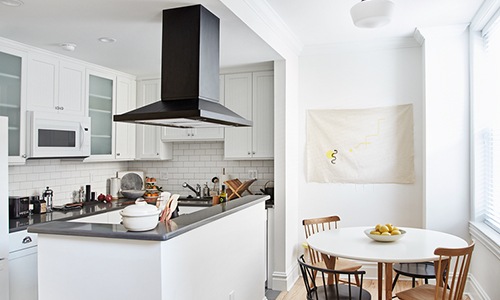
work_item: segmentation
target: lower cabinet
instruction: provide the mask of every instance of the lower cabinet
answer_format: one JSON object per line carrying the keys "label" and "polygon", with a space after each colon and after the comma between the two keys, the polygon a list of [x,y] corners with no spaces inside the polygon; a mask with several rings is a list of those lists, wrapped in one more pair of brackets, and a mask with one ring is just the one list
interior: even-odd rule
{"label": "lower cabinet", "polygon": [[38,285],[37,262],[37,235],[36,235],[25,230],[9,234],[9,288],[10,300],[34,300],[38,299]]}

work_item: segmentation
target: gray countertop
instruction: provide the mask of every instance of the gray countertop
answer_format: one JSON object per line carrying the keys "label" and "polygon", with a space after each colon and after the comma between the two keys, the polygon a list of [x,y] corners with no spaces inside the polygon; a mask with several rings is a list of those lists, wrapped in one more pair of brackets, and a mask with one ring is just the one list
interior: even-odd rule
{"label": "gray countertop", "polygon": [[[120,224],[100,224],[77,222],[66,222],[62,219],[33,225],[28,227],[28,231],[33,233],[92,237],[145,240],[164,241],[172,238],[238,211],[265,201],[271,198],[267,195],[249,195],[241,198],[207,208],[193,213],[182,215],[165,223],[159,223],[155,229],[149,231],[139,232],[134,232],[128,231]],[[120,207],[114,208],[119,209]]]}

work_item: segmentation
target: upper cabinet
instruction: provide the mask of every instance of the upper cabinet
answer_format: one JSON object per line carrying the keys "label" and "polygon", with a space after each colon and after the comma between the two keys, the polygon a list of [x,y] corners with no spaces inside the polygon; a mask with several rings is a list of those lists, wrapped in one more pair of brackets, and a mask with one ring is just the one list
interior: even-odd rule
{"label": "upper cabinet", "polygon": [[26,76],[26,61],[27,53],[6,47],[0,46],[0,116],[8,116],[8,142],[9,164],[24,163],[26,158],[25,138],[26,136],[25,130],[26,118],[25,98]]}
{"label": "upper cabinet", "polygon": [[[131,160],[135,159],[136,153],[136,124],[117,122],[115,124],[115,159],[120,160]],[[118,76],[116,83],[116,107],[115,114],[121,114],[136,108],[136,81],[132,79],[120,76]]]}
{"label": "upper cabinet", "polygon": [[[192,128],[188,129],[172,128],[164,127],[166,128],[162,128],[162,140],[165,141],[224,141],[224,128],[220,127],[206,128]],[[219,88],[220,94],[219,103],[224,105],[224,77],[225,76],[221,75]]]}
{"label": "upper cabinet", "polygon": [[[172,159],[172,143],[163,143],[161,137],[162,131],[162,127],[149,125],[138,125],[135,126],[137,131],[136,140],[136,158],[141,160],[161,160]],[[138,82],[137,91],[137,106],[140,107],[160,100],[161,90],[161,81],[158,79],[151,79],[147,80],[142,80]]]}
{"label": "upper cabinet", "polygon": [[114,128],[112,119],[113,111],[113,105],[115,97],[114,91],[117,77],[111,74],[88,70],[88,107],[89,117],[91,117],[91,158],[111,159],[114,158],[113,147],[114,146],[113,133]]}
{"label": "upper cabinet", "polygon": [[225,128],[224,153],[226,159],[274,159],[274,78],[273,71],[260,71],[258,72],[228,74],[224,76],[225,87],[224,88],[224,97],[226,107],[234,111],[244,117],[253,121],[253,127],[229,128]]}
{"label": "upper cabinet", "polygon": [[31,111],[40,111],[78,115],[85,115],[85,86],[86,78],[84,65],[71,62],[51,56],[38,53],[30,53],[28,57],[28,74],[27,109]]}

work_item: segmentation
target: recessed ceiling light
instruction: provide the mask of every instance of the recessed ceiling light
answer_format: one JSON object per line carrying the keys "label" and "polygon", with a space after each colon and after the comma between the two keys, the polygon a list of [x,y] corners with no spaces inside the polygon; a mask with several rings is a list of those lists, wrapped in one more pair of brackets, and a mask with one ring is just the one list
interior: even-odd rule
{"label": "recessed ceiling light", "polygon": [[102,37],[98,39],[100,42],[107,43],[112,43],[116,42],[116,39],[115,38],[107,37]]}
{"label": "recessed ceiling light", "polygon": [[76,48],[76,44],[70,43],[63,43],[59,45],[61,46],[60,47],[65,50],[68,51],[74,51]]}
{"label": "recessed ceiling light", "polygon": [[1,0],[1,3],[7,6],[16,7],[20,6],[24,4],[21,0]]}

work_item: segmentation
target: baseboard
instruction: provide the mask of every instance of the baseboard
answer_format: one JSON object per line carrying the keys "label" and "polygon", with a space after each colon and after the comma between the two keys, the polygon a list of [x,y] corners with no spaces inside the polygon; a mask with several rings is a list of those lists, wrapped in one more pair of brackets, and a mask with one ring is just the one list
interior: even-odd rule
{"label": "baseboard", "polygon": [[283,272],[273,272],[272,277],[272,284],[271,288],[274,290],[281,291],[289,291],[293,286],[298,278],[299,278],[298,263],[296,263],[293,267],[290,272],[287,273]]}
{"label": "baseboard", "polygon": [[491,300],[491,299],[487,294],[481,287],[478,281],[475,279],[473,275],[469,273],[465,289],[465,294],[468,295],[471,300]]}

